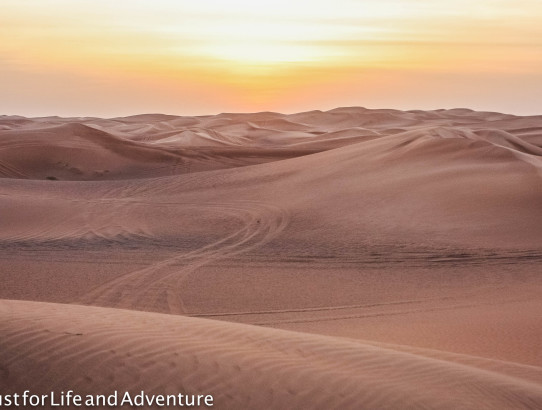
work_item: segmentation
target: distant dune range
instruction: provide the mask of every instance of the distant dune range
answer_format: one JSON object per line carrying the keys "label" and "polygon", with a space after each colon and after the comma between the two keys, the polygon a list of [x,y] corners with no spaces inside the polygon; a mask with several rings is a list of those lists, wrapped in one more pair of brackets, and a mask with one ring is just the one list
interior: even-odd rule
{"label": "distant dune range", "polygon": [[149,114],[113,119],[0,116],[0,364],[0,384],[15,392],[34,385],[40,391],[71,388],[96,394],[111,389],[214,394],[217,408],[489,408],[542,408],[542,116],[523,117],[462,109],[426,111],[372,110],[354,107],[287,115],[271,112],[190,117]]}

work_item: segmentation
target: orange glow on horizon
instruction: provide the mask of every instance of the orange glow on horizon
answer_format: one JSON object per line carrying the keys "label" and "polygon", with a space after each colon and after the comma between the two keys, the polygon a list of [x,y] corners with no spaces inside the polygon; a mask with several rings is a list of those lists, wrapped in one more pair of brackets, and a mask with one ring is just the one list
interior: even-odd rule
{"label": "orange glow on horizon", "polygon": [[[9,0],[3,2],[0,23],[1,84],[9,96],[0,103],[1,113],[73,115],[112,115],[159,111],[182,114],[209,113],[220,111],[252,111],[264,109],[287,111],[330,107],[334,104],[420,108],[435,108],[454,105],[527,112],[539,109],[532,104],[542,91],[542,10],[536,0],[468,2],[464,0],[450,3],[439,0],[431,3],[391,0],[359,2],[350,0],[303,2],[277,0],[260,2],[203,0],[198,2],[165,0],[129,2],[79,1],[57,0],[24,2]],[[507,95],[500,106],[494,95]],[[423,84],[417,93],[413,81]],[[510,80],[516,85],[515,91],[509,87]]]}

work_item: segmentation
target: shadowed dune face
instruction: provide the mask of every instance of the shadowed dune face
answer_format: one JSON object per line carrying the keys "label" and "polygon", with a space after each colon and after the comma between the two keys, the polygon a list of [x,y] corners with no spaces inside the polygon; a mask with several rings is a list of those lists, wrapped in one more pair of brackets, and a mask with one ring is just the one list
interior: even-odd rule
{"label": "shadowed dune face", "polygon": [[116,126],[102,130],[98,127],[77,122],[67,122],[58,126],[53,120],[51,124],[47,122],[38,127],[32,126],[22,128],[4,125],[4,129],[0,131],[0,177],[8,178],[62,180],[101,180],[147,178],[250,165],[309,154],[322,149],[312,147],[286,148],[242,146],[244,141],[237,138],[222,138],[217,131],[200,129],[174,129],[167,127],[166,131],[153,134],[152,131],[162,130],[163,127],[149,125],[134,127],[129,121],[121,132],[116,132]]}
{"label": "shadowed dune face", "polygon": [[[542,116],[523,117],[462,109],[426,111],[371,110],[351,107],[286,115],[272,112],[183,117],[150,114],[121,118],[46,118],[0,117],[0,298],[98,306],[102,309],[41,303],[1,302],[0,343],[0,369],[13,369],[6,377],[0,370],[0,381],[14,389],[27,382],[50,389],[52,380],[24,378],[24,369],[31,369],[40,346],[68,352],[90,379],[73,380],[74,387],[97,391],[105,387],[93,362],[82,356],[84,351],[136,370],[140,383],[114,373],[110,378],[119,389],[152,384],[154,391],[185,388],[197,391],[208,386],[226,401],[223,408],[304,408],[402,408],[401,404],[434,408],[540,408],[542,249]],[[165,313],[285,329],[299,333],[124,310]],[[73,321],[84,335],[72,350],[62,338]],[[71,364],[50,353],[54,373],[68,371]],[[165,374],[161,357],[176,351]],[[197,378],[184,372],[198,362]],[[219,341],[202,345],[202,340],[216,334]],[[32,320],[46,324],[30,333]],[[239,388],[238,402],[226,392]]]}

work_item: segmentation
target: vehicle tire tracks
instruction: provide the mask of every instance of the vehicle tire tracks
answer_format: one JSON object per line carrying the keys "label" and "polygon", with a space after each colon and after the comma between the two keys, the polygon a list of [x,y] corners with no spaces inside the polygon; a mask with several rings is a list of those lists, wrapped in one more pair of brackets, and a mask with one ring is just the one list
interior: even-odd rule
{"label": "vehicle tire tracks", "polygon": [[290,221],[287,211],[273,205],[252,201],[243,201],[227,203],[168,203],[133,201],[156,206],[174,206],[221,213],[240,220],[242,224],[240,229],[212,243],[195,250],[175,255],[146,267],[123,275],[90,291],[79,298],[74,303],[176,314],[188,313],[181,293],[186,279],[198,269],[212,261],[236,255],[260,246],[278,236]]}

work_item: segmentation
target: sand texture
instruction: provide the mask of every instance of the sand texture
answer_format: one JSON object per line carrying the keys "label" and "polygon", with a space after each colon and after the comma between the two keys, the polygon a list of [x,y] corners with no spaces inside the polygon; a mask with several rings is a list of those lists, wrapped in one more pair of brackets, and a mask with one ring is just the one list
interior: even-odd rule
{"label": "sand texture", "polygon": [[152,114],[110,119],[0,116],[0,393],[75,389],[82,393],[105,394],[112,390],[212,394],[219,409],[400,409],[404,408],[455,409],[542,409],[542,116],[523,117],[464,109],[425,111],[373,110],[353,107],[286,115],[272,112],[186,117]]}

